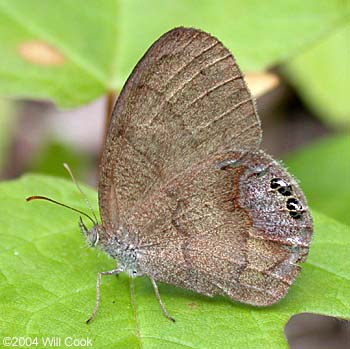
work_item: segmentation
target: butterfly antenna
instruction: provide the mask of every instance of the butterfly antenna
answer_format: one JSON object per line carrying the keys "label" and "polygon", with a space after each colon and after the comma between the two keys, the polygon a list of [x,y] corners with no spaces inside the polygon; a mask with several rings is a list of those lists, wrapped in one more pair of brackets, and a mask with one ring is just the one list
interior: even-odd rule
{"label": "butterfly antenna", "polygon": [[45,200],[56,204],[72,210],[81,214],[88,218],[95,226],[96,223],[88,214],[82,211],[67,205],[52,199],[44,196],[40,196],[36,195],[37,196],[31,196],[27,198],[26,199],[27,202],[34,200]]}
{"label": "butterfly antenna", "polygon": [[73,182],[76,186],[81,194],[83,198],[91,212],[95,220],[94,225],[98,225],[98,221],[94,211],[87,197],[80,187],[67,163],[62,164],[69,174]]}

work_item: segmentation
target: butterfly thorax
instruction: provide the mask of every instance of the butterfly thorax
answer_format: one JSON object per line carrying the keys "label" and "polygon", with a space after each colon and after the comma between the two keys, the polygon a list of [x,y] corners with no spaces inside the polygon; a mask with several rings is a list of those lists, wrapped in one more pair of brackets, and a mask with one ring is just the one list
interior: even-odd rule
{"label": "butterfly thorax", "polygon": [[118,267],[127,272],[130,276],[134,277],[138,276],[142,274],[139,269],[137,261],[138,254],[138,250],[133,244],[129,244],[123,243],[117,240],[114,236],[110,236],[104,242],[102,238],[100,246],[109,256],[118,261]]}
{"label": "butterfly thorax", "polygon": [[105,251],[107,254],[118,262],[118,267],[126,272],[131,276],[134,277],[142,275],[139,267],[137,262],[138,252],[138,248],[131,243],[126,243],[117,239],[115,235],[110,235],[105,233],[101,225],[95,225],[92,229],[87,229],[84,225],[80,225],[81,230],[86,239],[87,242],[90,247],[98,247]]}

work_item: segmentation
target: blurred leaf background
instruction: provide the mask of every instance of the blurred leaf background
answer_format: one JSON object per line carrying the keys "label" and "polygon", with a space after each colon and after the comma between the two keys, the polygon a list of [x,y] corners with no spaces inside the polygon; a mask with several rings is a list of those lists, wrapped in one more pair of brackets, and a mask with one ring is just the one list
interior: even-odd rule
{"label": "blurred leaf background", "polygon": [[[261,87],[258,103],[265,134],[263,147],[275,156],[281,156],[321,137],[350,131],[350,101],[348,97],[350,80],[349,16],[350,2],[342,0],[301,1],[295,0],[262,2],[258,0],[239,1],[181,0],[177,1],[163,0],[87,0],[44,2],[37,0],[0,0],[0,95],[6,98],[0,102],[0,175],[4,178],[11,178],[29,170],[60,175],[64,174],[59,164],[68,160],[80,177],[93,183],[97,175],[93,171],[102,145],[109,100],[117,94],[134,66],[152,42],[167,30],[180,25],[197,27],[210,32],[230,48],[247,77],[252,91]],[[278,78],[271,85],[266,75],[266,71]]]}
{"label": "blurred leaf background", "polygon": [[350,97],[350,0],[320,0],[314,1],[292,0],[263,2],[259,0],[212,1],[208,0],[74,0],[43,1],[39,0],[0,0],[0,179],[12,179],[30,171],[65,177],[61,163],[68,162],[79,179],[95,186],[98,159],[103,142],[103,137],[112,103],[132,69],[153,41],[166,31],[176,26],[192,26],[208,31],[221,40],[233,53],[247,77],[249,86],[256,96],[264,133],[263,148],[276,157],[283,158],[293,174],[299,179],[312,208],[346,225],[350,226]]}

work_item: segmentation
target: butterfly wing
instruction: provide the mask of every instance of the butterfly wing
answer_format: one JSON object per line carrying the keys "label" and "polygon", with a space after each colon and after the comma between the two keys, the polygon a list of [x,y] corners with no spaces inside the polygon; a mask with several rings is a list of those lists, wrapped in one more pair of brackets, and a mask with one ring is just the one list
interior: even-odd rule
{"label": "butterfly wing", "polygon": [[[298,263],[306,258],[312,234],[312,222],[305,199],[298,185],[283,167],[263,152],[231,152],[212,155],[184,171],[137,207],[132,213],[130,230],[142,231],[142,237],[139,243],[140,254],[139,261],[144,273],[157,280],[189,289],[206,295],[221,294],[242,302],[257,305],[270,305],[281,299],[286,293],[300,270]],[[304,209],[300,218],[293,218],[286,209],[286,197],[275,191],[270,191],[270,183],[273,178],[282,178],[290,184],[294,195],[302,205]]]}
{"label": "butterfly wing", "polygon": [[151,195],[178,173],[214,152],[227,149],[235,149],[251,151],[259,148],[261,134],[260,124],[251,95],[246,86],[242,74],[229,51],[216,39],[208,34],[198,30],[186,28],[177,28],[165,34],[155,42],[136,66],[120,94],[114,109],[101,162],[99,190],[100,213],[105,230],[114,231],[128,219],[129,213],[139,200]]}

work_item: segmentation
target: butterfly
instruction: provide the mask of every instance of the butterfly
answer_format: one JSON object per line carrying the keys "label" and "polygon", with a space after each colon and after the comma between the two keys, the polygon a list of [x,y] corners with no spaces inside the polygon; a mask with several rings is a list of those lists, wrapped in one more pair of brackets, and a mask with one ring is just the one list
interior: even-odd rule
{"label": "butterfly", "polygon": [[102,249],[117,262],[115,269],[98,273],[96,289],[96,304],[88,323],[95,317],[100,303],[100,285],[102,276],[126,272],[132,277],[146,275],[150,280],[163,313],[169,320],[175,320],[168,312],[160,297],[157,282],[163,282],[208,296],[223,295],[237,301],[257,306],[272,305],[284,297],[300,270],[299,262],[305,261],[308,253],[313,227],[306,200],[297,182],[282,165],[260,149],[262,131],[253,98],[246,85],[243,75],[229,50],[219,41],[208,33],[196,29],[179,27],[164,34],[153,44],[135,67],[118,97],[112,115],[102,155],[98,190],[101,225],[93,218],[94,225],[90,230],[80,220],[80,227],[90,245]]}

